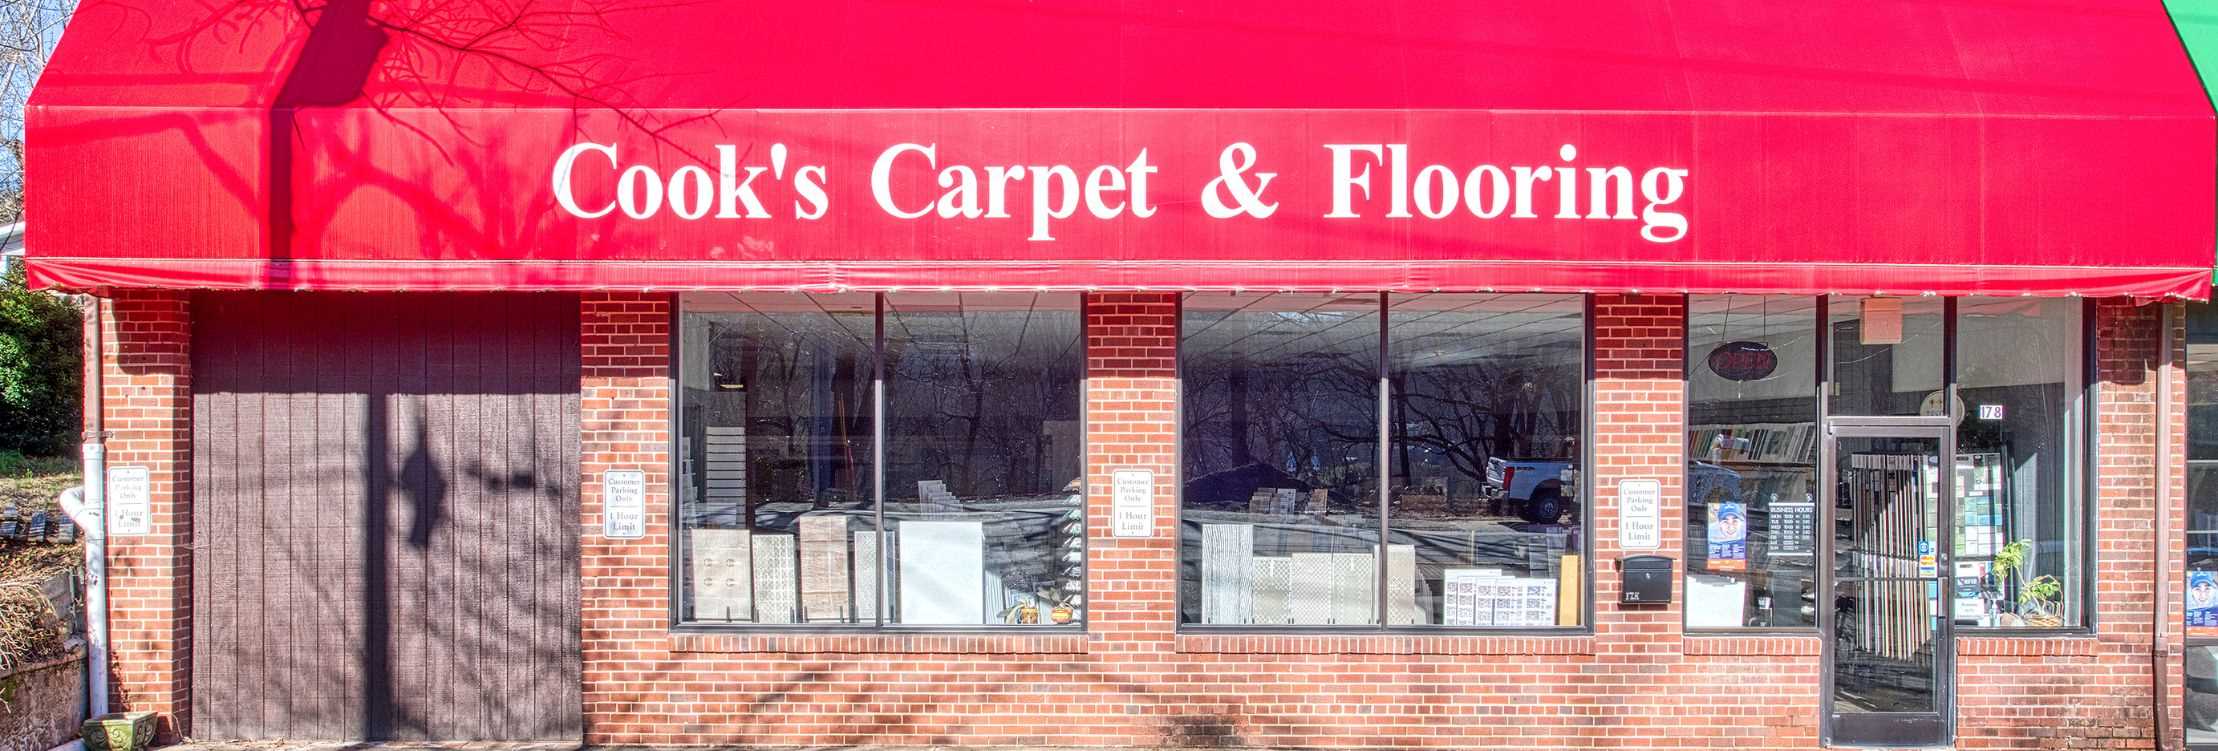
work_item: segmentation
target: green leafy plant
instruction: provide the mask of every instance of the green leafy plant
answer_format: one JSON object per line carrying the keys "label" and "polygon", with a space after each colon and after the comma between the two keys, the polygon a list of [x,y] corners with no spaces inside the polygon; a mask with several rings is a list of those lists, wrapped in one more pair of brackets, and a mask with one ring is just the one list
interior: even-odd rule
{"label": "green leafy plant", "polygon": [[66,454],[74,443],[80,421],[81,315],[77,307],[59,296],[27,289],[20,263],[0,279],[0,449],[30,456],[52,456]]}
{"label": "green leafy plant", "polygon": [[2020,539],[2006,544],[1995,555],[1992,565],[1992,573],[1998,583],[2015,583],[2017,591],[2015,601],[2025,615],[2048,619],[2055,615],[2055,606],[2062,593],[2061,582],[2056,576],[2042,575],[2027,579],[2026,563],[2033,546],[2031,539]]}
{"label": "green leafy plant", "polygon": [[2056,601],[2061,593],[2061,583],[2055,576],[2043,575],[2024,583],[2021,587],[2017,599],[2020,605],[2045,616],[2050,614]]}

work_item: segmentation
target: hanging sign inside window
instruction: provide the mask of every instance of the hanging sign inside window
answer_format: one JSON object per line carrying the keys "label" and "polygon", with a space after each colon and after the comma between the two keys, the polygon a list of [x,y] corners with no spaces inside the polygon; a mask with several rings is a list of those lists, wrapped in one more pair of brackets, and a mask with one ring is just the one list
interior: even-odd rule
{"label": "hanging sign inside window", "polygon": [[2190,571],[2187,576],[2186,615],[2186,629],[2189,636],[2209,636],[2218,635],[2218,571]]}
{"label": "hanging sign inside window", "polygon": [[1778,359],[1773,350],[1763,343],[1750,341],[1733,341],[1720,345],[1709,354],[1706,361],[1708,366],[1715,374],[1727,380],[1739,382],[1757,381],[1770,376],[1777,367]]}
{"label": "hanging sign inside window", "polygon": [[1894,345],[1903,342],[1903,304],[1900,298],[1867,297],[1862,300],[1861,307],[1860,342],[1864,345]]}
{"label": "hanging sign inside window", "polygon": [[1112,492],[1113,534],[1117,537],[1150,537],[1154,526],[1153,503],[1154,490],[1151,470],[1123,469],[1112,473]]}
{"label": "hanging sign inside window", "polygon": [[1739,572],[1747,570],[1747,519],[1745,506],[1740,501],[1718,501],[1707,505],[1708,517],[1706,521],[1707,542],[1706,569],[1712,572]]}
{"label": "hanging sign inside window", "polygon": [[645,536],[646,528],[645,497],[646,493],[644,473],[638,470],[607,470],[602,474],[603,536],[612,539],[638,539]]}
{"label": "hanging sign inside window", "polygon": [[1769,505],[1770,522],[1769,553],[1776,557],[1813,555],[1815,524],[1815,503],[1811,501],[1797,502],[1781,502],[1774,499]]}
{"label": "hanging sign inside window", "polygon": [[1652,479],[1621,480],[1618,486],[1620,547],[1629,550],[1653,550],[1661,547],[1660,507],[1661,503],[1660,481]]}
{"label": "hanging sign inside window", "polygon": [[143,535],[151,533],[151,494],[149,469],[145,466],[115,466],[108,468],[106,494],[106,532],[110,535]]}

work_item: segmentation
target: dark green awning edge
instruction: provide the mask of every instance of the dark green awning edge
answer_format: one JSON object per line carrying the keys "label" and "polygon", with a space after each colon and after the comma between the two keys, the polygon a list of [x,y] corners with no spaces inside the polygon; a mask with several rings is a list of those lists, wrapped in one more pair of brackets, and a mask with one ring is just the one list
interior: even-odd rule
{"label": "dark green awning edge", "polygon": [[[2206,95],[2212,98],[2214,107],[2218,107],[2218,90],[2213,90],[2213,85],[2218,83],[2218,0],[2165,0],[2165,6],[2188,54],[2204,86]],[[2214,282],[2218,282],[2218,248],[2214,248]],[[2213,180],[2218,180],[2218,175],[2213,175]],[[2212,208],[2218,212],[2218,205]]]}

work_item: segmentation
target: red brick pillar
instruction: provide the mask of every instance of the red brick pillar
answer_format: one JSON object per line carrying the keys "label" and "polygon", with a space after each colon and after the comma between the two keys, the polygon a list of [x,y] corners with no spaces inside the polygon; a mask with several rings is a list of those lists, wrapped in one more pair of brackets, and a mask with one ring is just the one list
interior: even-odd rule
{"label": "red brick pillar", "polygon": [[[1678,654],[1682,629],[1684,496],[1684,297],[1676,295],[1598,295],[1594,297],[1593,465],[1582,479],[1592,484],[1594,538],[1586,548],[1596,557],[1592,590],[1597,635],[1610,645],[1609,654],[1629,652],[1631,660],[1653,660],[1656,654]],[[1661,546],[1656,550],[1625,551],[1619,547],[1618,483],[1630,479],[1655,479],[1661,484]],[[1651,553],[1674,559],[1674,597],[1669,605],[1620,606],[1620,557]]]}
{"label": "red brick pillar", "polygon": [[[669,295],[649,293],[601,293],[588,295],[581,301],[581,526],[580,565],[582,695],[586,743],[640,736],[643,728],[619,726],[614,722],[637,714],[646,695],[642,690],[666,656],[669,626],[669,429],[673,397],[670,384],[670,323],[674,301]],[[602,472],[613,469],[644,471],[646,483],[646,535],[638,540],[606,539],[602,534]]]}
{"label": "red brick pillar", "polygon": [[191,391],[189,294],[183,291],[119,291],[104,305],[102,366],[108,467],[146,466],[150,478],[152,527],[150,534],[108,537],[110,666],[112,709],[153,711],[161,716],[160,738],[169,743],[190,728],[191,602]]}
{"label": "red brick pillar", "polygon": [[[1085,398],[1087,434],[1086,448],[1089,555],[1086,618],[1098,652],[1172,652],[1177,622],[1179,465],[1177,408],[1180,388],[1177,375],[1178,295],[1174,293],[1099,293],[1086,296],[1087,376]],[[1143,538],[1114,537],[1111,484],[1114,471],[1126,469],[1152,472],[1154,486],[1153,535]]]}

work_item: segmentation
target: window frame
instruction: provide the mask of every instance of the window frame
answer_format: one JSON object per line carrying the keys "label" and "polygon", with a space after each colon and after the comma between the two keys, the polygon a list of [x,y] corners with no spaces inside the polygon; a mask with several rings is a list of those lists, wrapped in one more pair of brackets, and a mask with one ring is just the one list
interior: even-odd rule
{"label": "window frame", "polygon": [[[2078,547],[2078,555],[2068,557],[2068,569],[2078,578],[2080,603],[2078,618],[2057,627],[1951,625],[1956,636],[2067,636],[2092,634],[2097,630],[2098,556],[2094,531],[2097,526],[2095,503],[2100,480],[2099,406],[2098,305],[2094,299],[2079,299],[2078,387],[2065,389],[2078,403],[2067,407],[2059,435],[2066,440],[2063,486],[2068,494],[2065,505],[2076,529],[2061,539]],[[1829,427],[1834,419],[1915,421],[1921,418],[1879,418],[1831,413],[1832,306],[1832,295],[1795,296],[1784,297],[1815,300],[1816,338],[1817,424],[1821,441],[1830,441]],[[1946,446],[1953,454],[1963,416],[1957,412],[1959,386],[1959,297],[1943,298],[1942,389],[1950,394]],[[1692,373],[1698,362],[1692,351],[1691,307],[1693,295],[1682,295],[1682,351],[1686,367],[1682,374],[1681,436],[1686,433],[1692,402]],[[1726,628],[1687,626],[1685,608],[1680,609],[1682,634],[1702,636],[1812,635],[1821,633],[1821,625]],[[1820,450],[1815,482],[1830,476],[1823,466],[1826,452]],[[1687,487],[1689,472],[1681,455],[1682,488]],[[1682,589],[1690,571],[1682,564],[1678,576]],[[1681,558],[1688,556],[1682,530]],[[1830,530],[1818,529],[1815,534],[1826,535]]]}
{"label": "window frame", "polygon": [[[1215,624],[1186,622],[1187,593],[1183,562],[1177,566],[1173,616],[1175,633],[1205,635],[1420,636],[1581,636],[1593,634],[1596,608],[1594,593],[1594,492],[1592,476],[1596,419],[1595,296],[1589,293],[1515,293],[1579,299],[1581,313],[1581,399],[1578,491],[1581,586],[1580,623],[1575,626],[1533,627],[1452,626],[1436,624],[1391,624],[1389,614],[1384,544],[1392,530],[1392,467],[1389,461],[1394,443],[1391,430],[1392,292],[1374,292],[1379,320],[1379,337],[1372,379],[1376,382],[1376,423],[1380,431],[1376,462],[1378,531],[1381,544],[1374,546],[1374,624],[1351,625],[1309,624]],[[1179,386],[1174,415],[1174,449],[1179,475],[1172,521],[1177,533],[1174,546],[1178,560],[1183,561],[1187,544],[1184,485],[1186,454],[1186,302],[1191,292],[1179,294],[1173,313],[1179,329],[1174,338],[1174,376]],[[1249,291],[1234,294],[1274,294]]]}
{"label": "window frame", "polygon": [[684,438],[684,337],[689,294],[812,294],[745,292],[672,293],[667,322],[669,333],[665,380],[668,410],[665,472],[668,478],[666,569],[668,632],[675,634],[727,634],[738,633],[798,635],[920,634],[1017,636],[1026,634],[1065,635],[1087,632],[1091,605],[1090,577],[1092,526],[1085,510],[1091,490],[1083,475],[1088,458],[1090,435],[1086,391],[1091,340],[1086,331],[1090,302],[1084,294],[1078,295],[1079,342],[1072,352],[1079,362],[1078,447],[1081,469],[1080,520],[1082,545],[1079,578],[1080,615],[1069,624],[907,624],[888,621],[896,558],[886,553],[887,518],[885,513],[886,381],[886,318],[890,311],[887,292],[872,292],[871,403],[871,467],[872,517],[880,555],[876,572],[878,598],[872,623],[736,623],[684,620],[686,540],[678,445]]}

